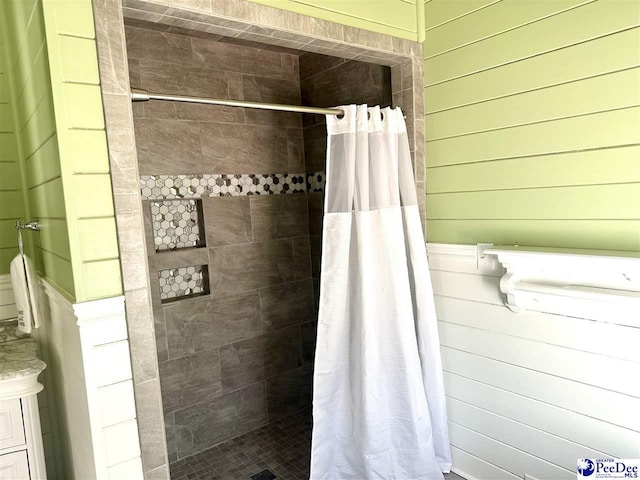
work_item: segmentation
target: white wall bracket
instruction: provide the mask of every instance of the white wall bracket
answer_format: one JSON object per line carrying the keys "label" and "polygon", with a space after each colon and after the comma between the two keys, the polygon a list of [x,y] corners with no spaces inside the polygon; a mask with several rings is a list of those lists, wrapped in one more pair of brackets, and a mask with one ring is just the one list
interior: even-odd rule
{"label": "white wall bracket", "polygon": [[500,280],[500,289],[506,296],[505,305],[515,312],[534,310],[605,321],[624,319],[625,325],[640,326],[640,253],[591,250],[556,249],[533,247],[494,247],[483,250],[484,256],[495,256],[507,271]]}

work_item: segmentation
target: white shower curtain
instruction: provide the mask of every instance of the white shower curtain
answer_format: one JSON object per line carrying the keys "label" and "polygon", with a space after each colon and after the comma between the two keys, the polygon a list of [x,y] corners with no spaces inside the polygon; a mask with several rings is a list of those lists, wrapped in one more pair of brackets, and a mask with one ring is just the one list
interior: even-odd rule
{"label": "white shower curtain", "polygon": [[327,116],[328,141],[321,285],[314,383],[311,479],[405,480],[412,479],[437,480],[451,467],[437,326],[424,240],[418,209],[405,123],[400,109],[349,105],[340,107],[345,111],[344,117]]}

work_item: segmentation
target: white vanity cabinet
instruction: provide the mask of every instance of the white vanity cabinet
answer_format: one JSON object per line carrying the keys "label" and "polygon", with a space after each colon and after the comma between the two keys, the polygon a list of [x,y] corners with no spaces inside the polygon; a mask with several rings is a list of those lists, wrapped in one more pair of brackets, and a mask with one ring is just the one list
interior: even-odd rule
{"label": "white vanity cabinet", "polygon": [[0,480],[34,480],[46,479],[46,472],[37,398],[37,394],[43,387],[37,380],[38,376],[47,365],[36,357],[36,341],[25,339],[0,344]]}

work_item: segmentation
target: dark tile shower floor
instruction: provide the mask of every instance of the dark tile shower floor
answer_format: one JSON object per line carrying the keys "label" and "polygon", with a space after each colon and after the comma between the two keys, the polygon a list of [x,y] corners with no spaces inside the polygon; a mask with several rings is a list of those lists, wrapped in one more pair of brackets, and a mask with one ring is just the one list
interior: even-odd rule
{"label": "dark tile shower floor", "polygon": [[[192,456],[170,464],[171,480],[303,480],[309,478],[309,470],[312,424],[311,408],[302,412],[293,414]],[[445,480],[465,480],[454,473],[445,474]]]}
{"label": "dark tile shower floor", "polygon": [[[251,480],[273,480],[300,480],[309,478],[309,467],[312,425],[311,410],[309,409],[301,413],[293,414],[192,456],[170,464],[171,480]],[[272,475],[267,474],[257,475],[266,470],[270,471]]]}

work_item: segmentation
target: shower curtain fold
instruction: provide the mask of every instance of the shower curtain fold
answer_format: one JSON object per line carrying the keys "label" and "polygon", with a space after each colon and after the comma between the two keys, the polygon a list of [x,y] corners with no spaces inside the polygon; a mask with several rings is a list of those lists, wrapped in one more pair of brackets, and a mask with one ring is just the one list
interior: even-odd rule
{"label": "shower curtain fold", "polygon": [[400,109],[348,105],[339,107],[346,112],[343,118],[327,116],[328,133],[321,287],[314,380],[313,429],[311,479],[410,479],[437,480],[451,467],[440,353],[433,296],[414,183],[405,123]]}

